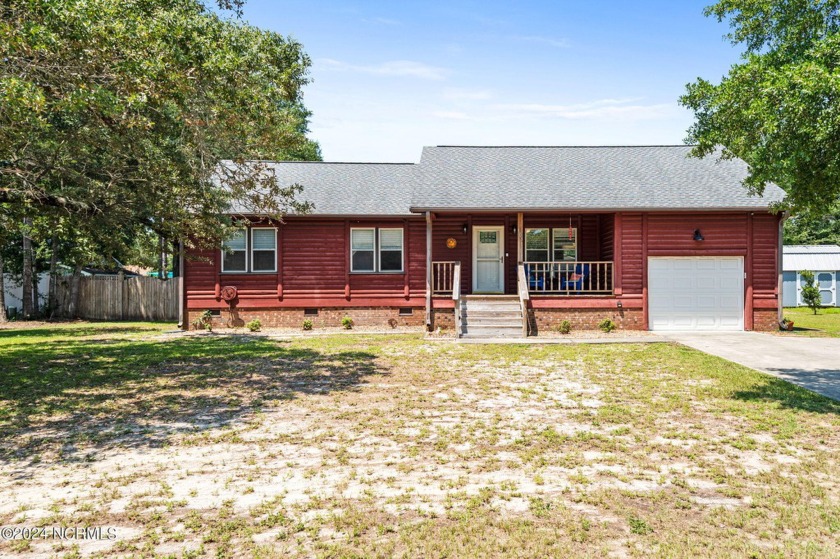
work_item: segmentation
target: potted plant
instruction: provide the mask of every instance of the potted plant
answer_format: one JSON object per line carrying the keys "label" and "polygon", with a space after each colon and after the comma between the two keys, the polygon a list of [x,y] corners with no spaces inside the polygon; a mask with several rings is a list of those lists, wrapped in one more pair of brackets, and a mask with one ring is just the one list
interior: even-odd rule
{"label": "potted plant", "polygon": [[794,326],[794,322],[790,320],[786,317],[783,317],[782,321],[780,323],[780,328],[783,330],[792,331]]}

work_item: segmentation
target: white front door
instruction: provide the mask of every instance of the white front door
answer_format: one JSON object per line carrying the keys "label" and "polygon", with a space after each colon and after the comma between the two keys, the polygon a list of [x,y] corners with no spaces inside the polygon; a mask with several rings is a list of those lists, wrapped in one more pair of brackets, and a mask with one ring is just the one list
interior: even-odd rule
{"label": "white front door", "polygon": [[473,293],[504,293],[504,227],[477,227],[473,227]]}
{"label": "white front door", "polygon": [[648,301],[649,325],[651,330],[715,330],[719,331],[734,330],[743,330],[744,288],[743,257],[650,257],[648,261],[648,278],[649,290]]}

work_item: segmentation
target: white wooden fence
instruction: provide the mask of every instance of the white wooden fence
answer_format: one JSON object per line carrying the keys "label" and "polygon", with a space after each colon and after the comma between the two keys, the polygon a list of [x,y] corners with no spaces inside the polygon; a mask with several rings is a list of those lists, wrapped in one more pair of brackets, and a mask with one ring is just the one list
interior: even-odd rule
{"label": "white wooden fence", "polygon": [[[173,278],[164,281],[151,277],[91,276],[79,278],[78,306],[75,313],[78,318],[97,320],[130,320],[175,321],[179,319],[179,300],[182,278]],[[66,275],[60,279],[57,285],[57,299],[58,315],[69,316],[71,286],[72,278]]]}

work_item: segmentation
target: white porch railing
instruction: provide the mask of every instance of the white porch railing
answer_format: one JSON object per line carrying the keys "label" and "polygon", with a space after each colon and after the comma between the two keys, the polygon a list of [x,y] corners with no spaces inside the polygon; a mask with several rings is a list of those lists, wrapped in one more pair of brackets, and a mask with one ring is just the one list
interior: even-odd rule
{"label": "white porch railing", "polygon": [[437,261],[432,263],[432,292],[436,295],[448,295],[452,293],[453,289],[455,270],[457,265],[460,272],[460,262],[454,261]]}
{"label": "white porch railing", "polygon": [[519,264],[517,267],[517,285],[520,302],[520,307],[523,319],[522,333],[523,337],[527,337],[529,334],[529,326],[528,307],[529,293],[527,287],[527,283],[524,264]]}
{"label": "white porch railing", "polygon": [[559,295],[612,295],[614,290],[613,261],[556,261],[554,262],[524,262],[522,266],[524,275],[523,282],[527,284],[528,292],[532,294]]}
{"label": "white porch railing", "polygon": [[452,297],[454,305],[455,329],[455,333],[456,337],[460,338],[462,333],[461,294],[461,290],[460,286],[461,280],[461,266],[460,262],[455,262],[453,274],[452,289]]}

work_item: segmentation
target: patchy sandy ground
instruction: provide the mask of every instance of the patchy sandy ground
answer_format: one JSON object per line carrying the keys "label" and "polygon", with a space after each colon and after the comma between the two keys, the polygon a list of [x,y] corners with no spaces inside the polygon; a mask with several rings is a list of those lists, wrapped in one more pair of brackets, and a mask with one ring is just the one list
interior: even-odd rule
{"label": "patchy sandy ground", "polygon": [[[4,454],[0,488],[0,525],[15,526],[85,525],[114,527],[115,540],[21,540],[0,543],[3,556],[260,556],[502,556],[517,552],[527,556],[746,555],[827,556],[838,553],[838,410],[820,400],[821,409],[804,410],[735,398],[725,363],[672,346],[590,348],[458,346],[425,342],[416,337],[331,337],[283,343],[264,338],[184,337],[169,342],[158,332],[139,336],[156,344],[205,344],[195,356],[175,353],[144,369],[143,377],[117,389],[98,388],[106,398],[85,413],[44,416],[3,440],[18,451]],[[737,390],[761,389],[764,378],[741,369],[750,381]]]}

